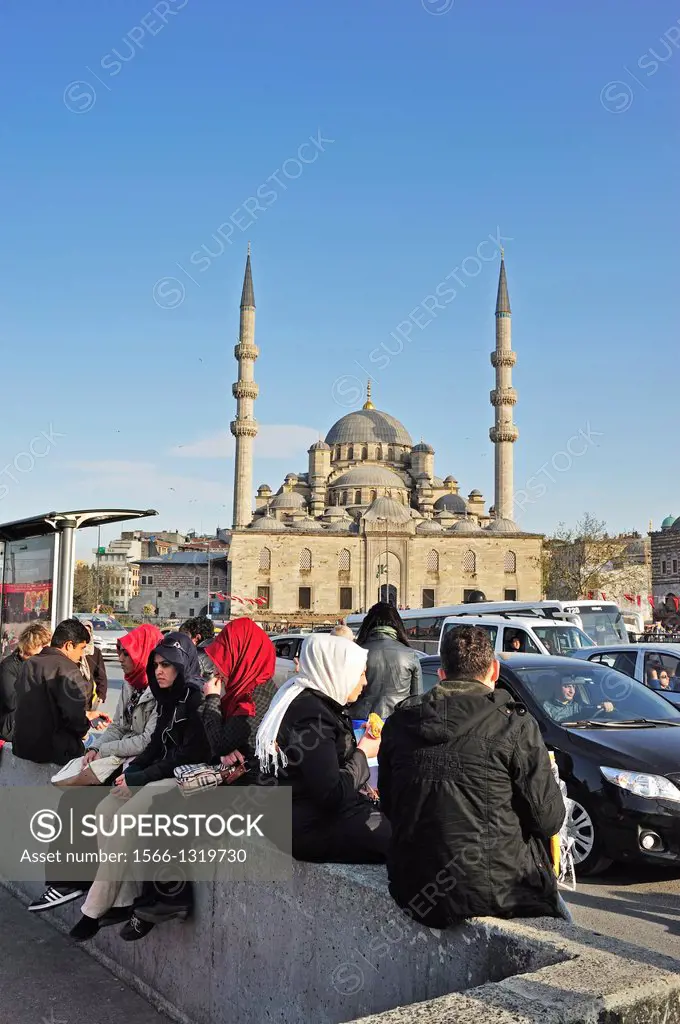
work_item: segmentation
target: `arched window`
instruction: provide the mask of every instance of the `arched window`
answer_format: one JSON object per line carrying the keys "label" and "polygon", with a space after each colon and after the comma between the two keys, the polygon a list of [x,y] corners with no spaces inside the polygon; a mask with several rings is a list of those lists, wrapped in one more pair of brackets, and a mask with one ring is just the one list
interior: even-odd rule
{"label": "arched window", "polygon": [[426,569],[428,572],[439,573],[439,557],[438,553],[435,549],[431,549],[427,554],[426,559]]}
{"label": "arched window", "polygon": [[312,567],[312,555],[311,550],[307,548],[303,548],[300,553],[299,563],[301,572],[310,572]]}
{"label": "arched window", "polygon": [[355,505],[360,505],[361,503],[361,490],[356,490],[355,493],[354,501]]}
{"label": "arched window", "polygon": [[349,498],[348,491],[346,491],[346,490],[342,492],[342,499],[341,504],[346,506],[349,502]]}
{"label": "arched window", "polygon": [[382,445],[378,445],[377,447],[376,454],[376,459],[378,460],[382,460],[383,458],[383,450]]}
{"label": "arched window", "polygon": [[504,557],[504,571],[507,573],[516,573],[516,554],[512,551],[507,551]]}
{"label": "arched window", "polygon": [[355,456],[354,451],[354,446],[350,446],[348,449],[348,460],[354,460]]}
{"label": "arched window", "polygon": [[367,460],[368,458],[368,448],[365,444],[362,448],[362,451],[361,456],[362,460]]}
{"label": "arched window", "polygon": [[271,567],[271,552],[269,548],[265,547],[261,549],[259,557],[259,571],[270,571]]}
{"label": "arched window", "polygon": [[371,502],[377,499],[378,493],[377,495],[377,490],[373,489],[370,493]]}
{"label": "arched window", "polygon": [[464,572],[475,574],[476,572],[476,556],[474,552],[469,550],[463,555],[462,567]]}
{"label": "arched window", "polygon": [[342,549],[339,554],[338,563],[338,570],[341,572],[349,572],[351,567],[351,555],[349,549]]}
{"label": "arched window", "polygon": [[334,457],[336,461],[339,461],[341,457],[341,450],[339,444],[335,449]]}

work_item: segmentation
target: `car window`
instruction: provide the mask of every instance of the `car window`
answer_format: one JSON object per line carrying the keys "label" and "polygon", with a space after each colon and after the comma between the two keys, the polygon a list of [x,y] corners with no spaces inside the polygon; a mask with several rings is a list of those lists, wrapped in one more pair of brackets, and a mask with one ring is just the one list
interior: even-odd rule
{"label": "car window", "polygon": [[599,664],[603,664],[611,668],[614,668],[616,661],[616,652],[602,652],[588,659],[589,661],[598,663]]}
{"label": "car window", "polygon": [[439,679],[437,674],[438,664],[430,664],[422,667],[423,692],[427,692],[439,683]]}
{"label": "car window", "polygon": [[680,659],[670,654],[658,652],[645,652],[645,683],[653,689],[663,690],[665,689],[674,692],[680,691]]}
{"label": "car window", "polygon": [[615,661],[613,667],[618,671],[632,678],[635,678],[635,674],[637,659],[637,653],[633,651],[631,652],[618,652],[615,657]]}
{"label": "car window", "polygon": [[278,657],[290,659],[292,658],[292,646],[291,641],[279,641],[275,646],[276,654]]}

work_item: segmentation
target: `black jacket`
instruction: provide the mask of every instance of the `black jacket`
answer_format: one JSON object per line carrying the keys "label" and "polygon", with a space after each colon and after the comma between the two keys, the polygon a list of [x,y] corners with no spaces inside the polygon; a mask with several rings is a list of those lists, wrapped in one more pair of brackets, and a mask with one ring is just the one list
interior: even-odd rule
{"label": "black jacket", "polygon": [[88,709],[91,708],[94,696],[98,698],[101,703],[105,702],[107,696],[108,686],[108,682],[104,659],[101,650],[95,646],[93,655],[86,655],[90,670],[91,678],[88,688],[89,700]]}
{"label": "black jacket", "polygon": [[83,738],[89,730],[89,722],[86,716],[86,684],[79,667],[56,648],[46,647],[39,653],[23,662],[16,684],[16,710],[14,720],[13,751],[16,756],[39,763],[54,763],[62,765],[84,752]]}
{"label": "black jacket", "polygon": [[381,807],[392,824],[392,842],[388,858],[389,890],[399,905],[429,927],[444,927],[466,917],[490,915],[500,917],[558,916],[556,880],[547,853],[547,839],[561,829],[566,809],[536,722],[505,690],[492,691],[477,681],[458,681],[441,683],[424,696],[404,701],[385,724],[378,758]]}
{"label": "black jacket", "polygon": [[330,699],[307,688],[292,701],[282,721],[276,741],[288,760],[287,768],[279,771],[278,782],[292,787],[292,814],[293,856],[304,857],[304,834],[320,829],[355,808],[368,800],[357,791],[368,782],[370,774],[366,757],[357,747],[350,719],[340,706]]}
{"label": "black jacket", "polygon": [[370,713],[374,712],[384,719],[390,715],[398,703],[410,696],[416,696],[422,692],[422,674],[419,657],[413,650],[396,640],[377,631],[372,631],[362,646],[369,652],[366,671],[367,685],[358,700],[348,709],[351,719],[367,719]]}
{"label": "black jacket", "polygon": [[17,649],[0,662],[0,739],[12,742],[14,727],[14,718],[16,707],[16,685],[18,677],[25,662]]}
{"label": "black jacket", "polygon": [[[158,716],[155,730],[147,747],[125,770],[126,784],[131,787],[142,786],[150,782],[172,777],[175,768],[181,765],[201,763],[211,760],[210,745],[200,712],[203,701],[202,682],[196,650],[190,637],[177,631],[166,635],[150,656],[147,673],[151,690],[157,702]],[[161,688],[157,683],[153,656],[160,652],[165,659],[177,668],[177,677],[170,688]]]}

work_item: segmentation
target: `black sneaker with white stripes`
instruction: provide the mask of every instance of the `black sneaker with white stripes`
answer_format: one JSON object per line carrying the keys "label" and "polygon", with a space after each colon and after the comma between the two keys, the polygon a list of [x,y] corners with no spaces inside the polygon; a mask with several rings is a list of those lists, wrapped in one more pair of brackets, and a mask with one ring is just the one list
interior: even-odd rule
{"label": "black sneaker with white stripes", "polygon": [[51,886],[47,888],[40,898],[29,905],[28,910],[31,912],[40,912],[50,910],[70,902],[84,895],[84,890],[77,888],[59,888]]}

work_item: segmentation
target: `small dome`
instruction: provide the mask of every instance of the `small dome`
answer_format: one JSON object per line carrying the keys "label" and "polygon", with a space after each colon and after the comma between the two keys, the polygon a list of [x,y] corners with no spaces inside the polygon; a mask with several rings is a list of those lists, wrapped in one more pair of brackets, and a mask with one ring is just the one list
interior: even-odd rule
{"label": "small dome", "polygon": [[522,532],[518,526],[511,520],[507,518],[496,518],[485,528],[484,532],[511,534],[517,534]]}
{"label": "small dome", "polygon": [[463,497],[456,494],[450,493],[439,498],[434,504],[435,511],[444,510],[461,515],[465,515],[467,511],[467,505]]}
{"label": "small dome", "polygon": [[411,522],[411,514],[410,510],[400,503],[391,498],[385,497],[377,497],[372,503],[362,518],[368,522],[375,522],[382,519],[395,523],[402,523]]}
{"label": "small dome", "polygon": [[352,525],[351,521],[348,519],[344,521],[340,520],[336,520],[328,524],[324,524],[323,529],[329,532],[336,533],[344,533],[349,532]]}
{"label": "small dome", "polygon": [[483,497],[481,492],[477,489],[473,489],[470,493],[468,497],[471,499],[474,498],[481,498]]}
{"label": "small dome", "polygon": [[444,482],[439,476],[435,476],[431,479],[433,479],[433,485],[436,487],[440,488],[444,486]]}
{"label": "small dome", "polygon": [[290,529],[304,531],[319,531],[323,529],[322,525],[315,519],[311,517],[307,517],[303,518],[299,518],[290,523]]}
{"label": "small dome", "polygon": [[673,515],[668,515],[663,521],[661,525],[661,530],[665,530],[669,529],[674,526],[675,518]]}
{"label": "small dome", "polygon": [[353,468],[344,473],[329,484],[330,488],[343,487],[349,488],[356,487],[372,487],[379,486],[406,489],[406,485],[400,476],[392,470],[384,466],[364,464]]}
{"label": "small dome", "polygon": [[267,484],[263,484],[258,487],[258,491],[257,492],[258,494],[265,493],[271,493],[271,487]]}
{"label": "small dome", "polygon": [[344,416],[332,426],[325,439],[328,445],[351,443],[390,443],[412,448],[412,440],[405,428],[398,420],[388,414],[375,409],[361,409]]}
{"label": "small dome", "polygon": [[290,473],[286,475],[285,480],[286,483],[295,483],[299,480],[297,474],[293,473]]}
{"label": "small dome", "polygon": [[414,446],[412,450],[413,453],[419,453],[434,454],[434,449],[428,444],[423,441],[421,441],[418,445]]}
{"label": "small dome", "polygon": [[350,517],[344,508],[337,506],[329,506],[325,511],[323,517],[325,519],[333,519],[348,520]]}
{"label": "small dome", "polygon": [[420,535],[427,534],[439,534],[443,532],[441,524],[431,519],[426,519],[416,527],[416,533]]}
{"label": "small dome", "polygon": [[472,519],[463,519],[465,520],[460,520],[453,525],[448,532],[461,536],[467,536],[479,534],[483,532],[480,526]]}
{"label": "small dome", "polygon": [[446,484],[452,483],[457,485],[457,481],[453,476],[449,474],[444,479],[443,483]]}
{"label": "small dome", "polygon": [[679,517],[674,520],[674,521],[671,527],[669,528],[673,531],[680,531],[680,517]]}
{"label": "small dome", "polygon": [[270,516],[265,515],[254,521],[250,524],[249,529],[256,531],[277,533],[286,532],[287,528],[282,522]]}
{"label": "small dome", "polygon": [[306,503],[304,497],[296,491],[285,491],[276,495],[272,500],[270,504],[271,508],[278,509],[297,509],[304,508]]}
{"label": "small dome", "polygon": [[330,451],[330,445],[321,439],[311,445],[309,451],[324,450]]}
{"label": "small dome", "polygon": [[443,523],[450,526],[452,522],[458,518],[455,514],[448,509],[444,508],[436,513],[436,520]]}

